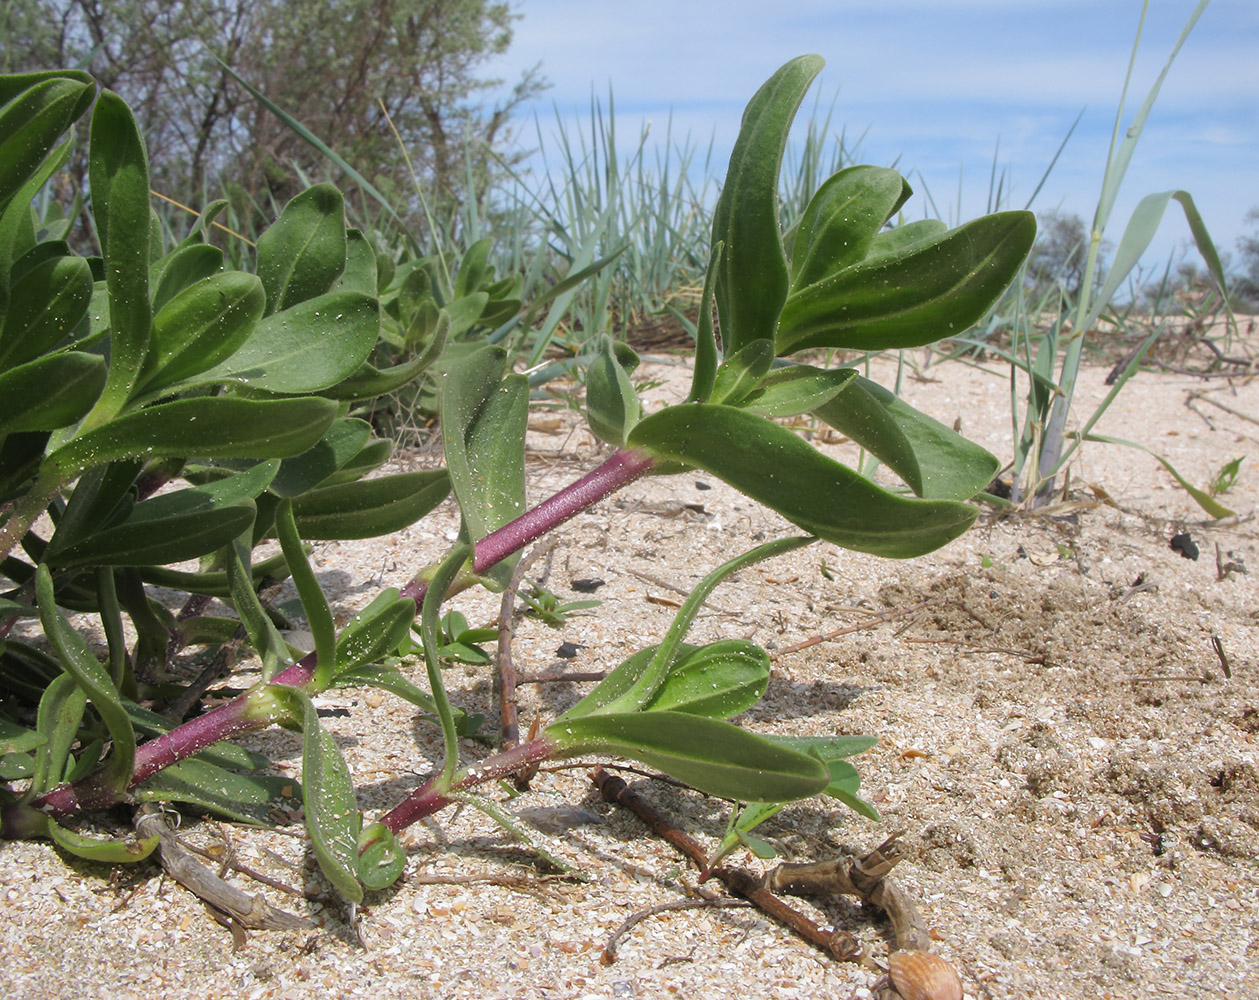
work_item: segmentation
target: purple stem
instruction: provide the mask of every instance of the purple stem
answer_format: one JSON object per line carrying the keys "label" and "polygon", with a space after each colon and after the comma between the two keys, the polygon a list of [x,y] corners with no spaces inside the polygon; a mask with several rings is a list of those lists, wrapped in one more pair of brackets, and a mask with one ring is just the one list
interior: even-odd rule
{"label": "purple stem", "polygon": [[[501,528],[486,536],[476,544],[472,570],[477,573],[483,572],[602,499],[631,483],[651,467],[652,459],[644,453],[627,450],[618,450],[585,477],[560,491]],[[416,579],[402,590],[403,595],[422,601],[427,586],[427,580]]]}
{"label": "purple stem", "polygon": [[451,786],[444,789],[439,786],[440,773],[432,777],[381,818],[380,822],[395,834],[421,819],[439,811],[451,803],[449,791],[462,791],[483,783],[502,779],[516,773],[523,767],[549,759],[558,748],[544,736],[491,756],[474,767],[458,772]]}
{"label": "purple stem", "polygon": [[[474,572],[482,572],[582,511],[635,480],[650,468],[653,460],[641,452],[618,450],[592,472],[478,542],[474,554]],[[250,691],[137,747],[131,789],[161,770],[223,739],[271,724],[279,718],[272,712],[250,709]],[[99,770],[73,784],[61,785],[25,806],[58,818],[86,809],[103,808],[118,802],[117,791],[101,783]],[[316,656],[312,653],[274,677],[272,683],[304,688],[314,677]],[[416,814],[402,826],[443,807],[448,802],[429,787],[430,781],[393,812],[420,796],[422,804],[409,807]],[[416,578],[401,591],[419,605],[427,589],[427,580]],[[25,828],[14,815],[0,824],[6,837],[13,830]]]}

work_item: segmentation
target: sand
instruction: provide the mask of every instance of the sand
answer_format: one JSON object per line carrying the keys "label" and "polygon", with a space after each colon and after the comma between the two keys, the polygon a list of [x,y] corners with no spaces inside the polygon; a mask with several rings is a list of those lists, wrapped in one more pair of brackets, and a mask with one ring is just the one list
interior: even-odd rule
{"label": "sand", "polygon": [[[902,829],[907,855],[894,877],[915,896],[940,954],[956,964],[971,998],[1259,997],[1259,590],[1254,512],[1259,493],[1259,383],[1144,371],[1125,388],[1096,430],[1146,444],[1203,487],[1227,460],[1249,455],[1236,486],[1220,499],[1239,516],[1212,522],[1151,456],[1132,449],[1091,443],[1073,461],[1066,500],[1034,514],[982,512],[972,531],[933,555],[890,563],[819,544],[744,571],[717,589],[692,638],[750,637],[776,655],[767,697],[740,721],[757,732],[876,735],[879,745],[854,761],[883,820],[869,822],[830,800],[795,803],[758,830],[785,860],[817,860],[865,851]],[[501,998],[668,997],[872,997],[878,975],[831,959],[751,909],[670,912],[644,920],[623,939],[614,965],[598,961],[610,933],[635,910],[696,895],[696,872],[629,814],[600,801],[583,768],[541,773],[524,796],[496,795],[587,880],[554,879],[485,816],[469,808],[440,814],[406,832],[407,872],[392,889],[367,895],[359,943],[310,858],[299,827],[274,833],[187,816],[179,834],[307,892],[297,899],[235,874],[236,883],[316,922],[309,932],[251,932],[241,945],[153,863],[118,869],[76,861],[43,842],[0,843],[0,991],[7,997],[466,997]],[[787,523],[702,473],[641,481],[562,528],[547,584],[568,599],[573,579],[602,578],[599,609],[556,630],[522,618],[513,649],[520,671],[604,671],[665,630],[680,594],[729,555],[790,531]],[[375,690],[341,689],[320,699],[370,814],[383,811],[413,788],[441,755],[438,734],[404,702]],[[343,617],[440,554],[457,526],[449,504],[396,537],[351,545],[318,544],[315,562]],[[1011,455],[1010,391],[1004,370],[946,363],[904,380],[908,400],[1005,457]],[[536,501],[595,465],[600,449],[567,413],[537,413],[530,439],[529,500]],[[691,835],[711,846],[725,829],[725,805],[630,772],[625,776]],[[851,930],[882,954],[887,926],[843,899],[796,903],[819,922]],[[566,682],[522,686],[521,723],[552,718],[591,686]],[[455,665],[446,673],[455,703],[495,716],[488,670]],[[300,739],[275,730],[244,741],[299,777]],[[778,653],[807,639],[928,601],[938,602],[796,652]],[[1086,416],[1106,392],[1104,366],[1084,371],[1076,411]],[[465,594],[452,603],[477,625],[496,618],[498,596]],[[653,367],[655,401],[684,393],[684,369]],[[1168,545],[1186,531],[1202,553],[1190,561]],[[775,864],[738,851],[732,860],[757,872]],[[117,829],[118,814],[93,818],[92,830]],[[562,642],[580,644],[575,659],[557,657]],[[489,752],[466,741],[470,759]]]}

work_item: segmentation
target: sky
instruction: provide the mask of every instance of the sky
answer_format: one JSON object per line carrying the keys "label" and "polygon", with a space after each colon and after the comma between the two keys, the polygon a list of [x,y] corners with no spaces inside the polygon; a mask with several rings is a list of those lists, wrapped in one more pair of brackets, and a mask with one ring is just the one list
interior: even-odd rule
{"label": "sky", "polygon": [[[687,136],[700,148],[713,141],[715,173],[722,176],[746,101],[781,64],[802,53],[819,53],[827,62],[798,115],[798,125],[815,106],[863,162],[897,167],[916,190],[905,211],[910,219],[933,213],[955,224],[987,211],[994,154],[1010,208],[1024,208],[1078,114],[1083,116],[1030,209],[1074,213],[1091,224],[1142,4],[1139,0],[627,0],[515,0],[514,38],[509,51],[486,69],[509,81],[537,63],[552,86],[520,112],[521,142],[536,144],[535,115],[544,135],[554,135],[556,116],[588,121],[591,98],[614,96],[619,140],[624,144],[649,125],[649,144],[661,141],[671,118],[674,141]],[[1136,150],[1105,234],[1115,245],[1136,203],[1146,194],[1183,188],[1191,194],[1219,251],[1233,252],[1239,235],[1259,233],[1259,223],[1246,224],[1246,212],[1259,204],[1259,1],[1212,0],[1173,63]],[[1126,129],[1162,69],[1196,4],[1193,0],[1150,0],[1124,115]],[[1141,266],[1158,270],[1170,255],[1193,254],[1183,213],[1173,201]]]}

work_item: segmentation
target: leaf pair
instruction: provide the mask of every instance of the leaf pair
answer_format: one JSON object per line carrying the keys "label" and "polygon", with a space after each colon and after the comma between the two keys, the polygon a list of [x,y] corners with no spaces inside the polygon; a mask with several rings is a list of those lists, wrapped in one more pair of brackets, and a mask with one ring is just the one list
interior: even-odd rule
{"label": "leaf pair", "polygon": [[332,735],[321,727],[317,712],[308,695],[296,689],[275,687],[276,696],[288,703],[294,719],[299,720],[303,735],[303,783],[305,814],[312,850],[323,872],[341,895],[352,903],[361,902],[365,888],[384,888],[396,881],[405,866],[405,855],[390,831],[377,822],[364,827],[349,771]]}
{"label": "leaf pair", "polygon": [[[831,780],[822,793],[837,799],[863,816],[876,821],[880,818],[876,809],[857,795],[861,777],[856,769],[846,758],[866,750],[877,744],[877,738],[857,736],[822,738],[770,736],[771,742],[806,753],[819,759],[827,769]],[[760,858],[767,859],[775,856],[774,848],[767,842],[751,833],[757,826],[780,812],[786,802],[753,802],[733,810],[727,831],[705,866],[710,869],[741,843]]]}
{"label": "leaf pair", "polygon": [[984,314],[1017,273],[1035,237],[1035,219],[1027,212],[998,213],[945,233],[934,222],[879,232],[910,195],[909,186],[894,171],[859,166],[839,172],[818,188],[791,238],[792,256],[789,262],[779,222],[778,177],[790,126],[807,89],[824,64],[821,58],[812,54],[789,61],[766,82],[748,104],[713,220],[712,245],[722,248],[713,286],[726,355],[731,356],[757,340],[770,341],[777,357],[816,347],[874,350],[922,345],[962,332]]}
{"label": "leaf pair", "polygon": [[815,794],[826,786],[825,770],[819,760],[781,746],[722,721],[749,708],[762,696],[769,680],[769,660],[763,649],[745,641],[724,641],[697,648],[683,643],[683,637],[714,586],[740,569],[811,542],[809,538],[789,538],[767,543],[722,564],[706,576],[682,605],[662,643],[640,651],[622,663],[589,694],[546,729],[546,735],[566,757],[588,752],[612,753],[642,761],[710,794],[742,800],[791,800]]}

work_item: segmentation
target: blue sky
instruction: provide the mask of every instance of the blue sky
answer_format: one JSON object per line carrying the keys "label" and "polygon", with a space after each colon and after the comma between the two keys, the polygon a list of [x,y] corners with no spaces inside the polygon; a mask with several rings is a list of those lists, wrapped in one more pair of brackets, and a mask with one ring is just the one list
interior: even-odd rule
{"label": "blue sky", "polygon": [[[801,53],[818,52],[828,63],[801,110],[802,119],[819,97],[823,113],[835,99],[832,132],[843,129],[850,146],[859,138],[860,161],[899,167],[917,191],[905,210],[914,218],[926,213],[924,186],[949,222],[984,213],[994,152],[1009,186],[1008,207],[1023,207],[1079,112],[1084,116],[1032,208],[1036,212],[1059,208],[1091,221],[1123,81],[1141,10],[1140,0],[590,0],[517,0],[514,42],[489,71],[508,79],[538,62],[553,86],[526,110],[521,140],[532,140],[535,112],[547,134],[554,132],[555,114],[585,116],[593,93],[605,102],[611,85],[623,145],[650,121],[654,137],[662,137],[671,113],[673,132],[705,146],[714,139],[717,174],[723,174],[744,104],[780,64]],[[1248,209],[1259,204],[1259,1],[1212,0],[1173,65],[1135,155],[1106,233],[1115,244],[1136,202],[1145,194],[1180,188],[1191,192],[1220,251],[1233,251]],[[1194,0],[1151,0],[1125,115],[1125,127],[1140,105],[1195,5]],[[1173,202],[1144,264],[1155,267],[1189,240],[1183,215]]]}

